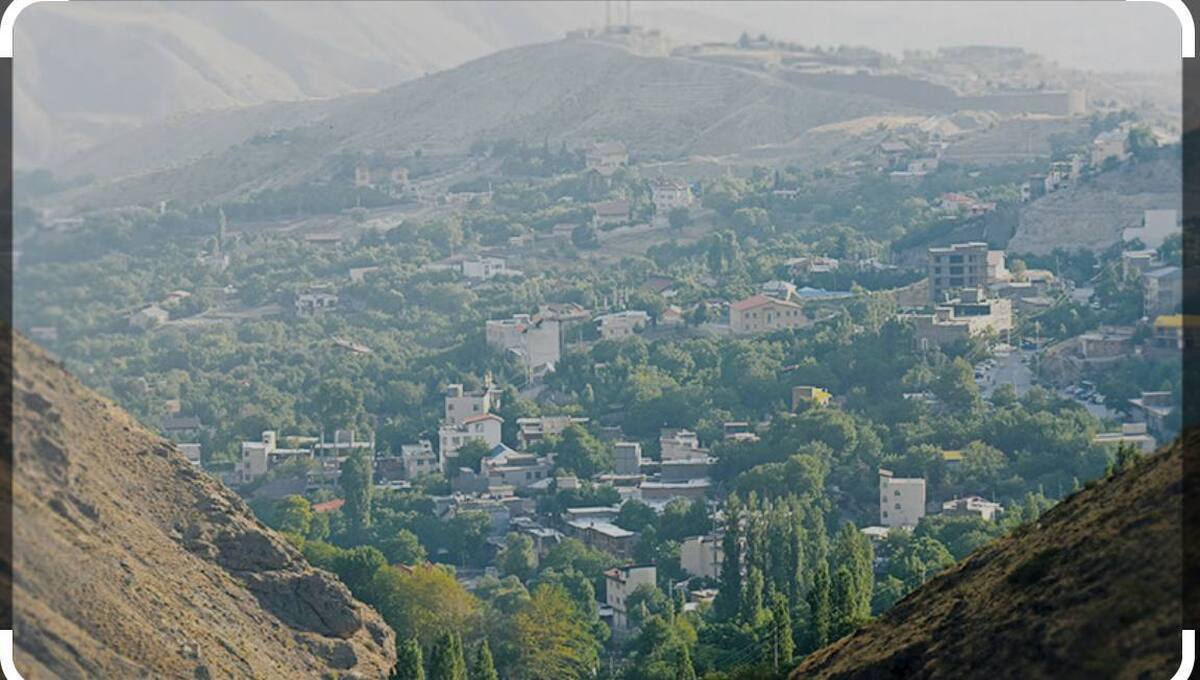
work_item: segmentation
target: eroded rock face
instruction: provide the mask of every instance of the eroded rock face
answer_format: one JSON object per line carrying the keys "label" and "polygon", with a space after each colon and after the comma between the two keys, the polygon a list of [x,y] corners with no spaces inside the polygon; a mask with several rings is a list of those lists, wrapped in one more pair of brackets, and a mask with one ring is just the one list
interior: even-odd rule
{"label": "eroded rock face", "polygon": [[174,678],[386,678],[395,661],[394,635],[373,610],[358,602],[332,574],[312,568],[287,541],[258,522],[241,499],[213,479],[192,467],[170,444],[137,424],[128,414],[85,388],[28,341],[15,341],[14,593],[17,664],[25,678],[169,677]]}

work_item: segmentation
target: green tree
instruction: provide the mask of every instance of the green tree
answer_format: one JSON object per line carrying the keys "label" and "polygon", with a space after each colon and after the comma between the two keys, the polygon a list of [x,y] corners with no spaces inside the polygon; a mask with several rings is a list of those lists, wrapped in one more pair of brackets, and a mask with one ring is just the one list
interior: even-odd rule
{"label": "green tree", "polygon": [[415,534],[410,530],[401,528],[393,535],[378,542],[380,549],[386,557],[389,563],[394,564],[415,565],[425,562],[428,556],[426,551]]}
{"label": "green tree", "polygon": [[397,662],[388,680],[424,680],[425,677],[420,643],[413,637],[398,646],[397,651]]}
{"label": "green tree", "polygon": [[814,649],[820,648],[829,643],[830,639],[832,623],[831,598],[831,587],[828,562],[823,559],[817,563],[813,581],[813,585],[808,594],[808,602],[810,614],[810,628],[809,635]]}
{"label": "green tree", "polygon": [[742,506],[736,494],[731,494],[726,503],[725,511],[724,534],[722,541],[723,557],[718,594],[714,602],[714,608],[718,619],[725,621],[733,619],[741,608],[742,594],[742,552],[741,540]]}
{"label": "green tree", "polygon": [[506,537],[504,546],[497,556],[497,565],[504,576],[513,575],[524,581],[528,580],[534,573],[537,567],[537,557],[532,539],[528,536],[514,532],[509,532]]}
{"label": "green tree", "polygon": [[456,451],[457,455],[456,465],[450,470],[450,477],[458,476],[460,468],[468,468],[476,472],[480,472],[480,465],[482,460],[489,455],[490,450],[486,443],[478,439],[471,439],[465,443]]}
{"label": "green tree", "polygon": [[313,514],[311,503],[304,496],[290,495],[279,500],[275,505],[273,510],[274,528],[282,532],[292,533],[304,537],[309,537],[312,526]]}
{"label": "green tree", "polygon": [[557,447],[558,454],[556,461],[561,469],[574,472],[582,478],[592,478],[595,474],[612,469],[612,455],[609,447],[595,437],[579,424],[573,424],[564,429]]}
{"label": "green tree", "polygon": [[429,680],[468,680],[461,636],[455,632],[446,632],[435,642],[430,657]]}
{"label": "green tree", "polygon": [[589,623],[583,619],[566,590],[559,586],[544,584],[535,588],[528,604],[512,618],[511,625],[516,656],[512,676],[520,680],[567,680],[591,677],[598,664],[599,644],[593,635]]}
{"label": "green tree", "polygon": [[493,659],[487,639],[483,639],[478,646],[470,670],[470,680],[500,680],[494,665]]}
{"label": "green tree", "polygon": [[[833,616],[834,638],[840,637],[866,622],[870,617],[874,580],[874,559],[873,548],[868,538],[855,528],[853,524],[846,522],[835,537],[831,553],[831,561],[840,567],[834,579],[832,610]],[[843,569],[846,570],[847,583],[839,583],[838,579]]]}
{"label": "green tree", "polygon": [[686,645],[681,645],[678,660],[675,680],[697,680],[697,677],[688,646]]}
{"label": "green tree", "polygon": [[371,464],[362,451],[356,451],[343,463],[339,483],[345,502],[342,511],[353,537],[363,537],[370,524],[370,509],[373,486]]}
{"label": "green tree", "polygon": [[772,597],[770,610],[772,623],[771,650],[774,672],[779,673],[790,667],[790,663],[795,653],[791,616],[787,598],[781,593],[775,592]]}
{"label": "green tree", "polygon": [[642,532],[648,527],[657,527],[659,521],[657,512],[650,506],[636,499],[629,499],[623,503],[616,518],[615,523],[622,528],[634,532]]}

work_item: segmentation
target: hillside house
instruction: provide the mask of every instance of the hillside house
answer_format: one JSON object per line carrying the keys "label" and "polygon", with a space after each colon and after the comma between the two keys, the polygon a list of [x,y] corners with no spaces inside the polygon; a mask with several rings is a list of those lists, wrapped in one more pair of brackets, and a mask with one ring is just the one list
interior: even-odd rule
{"label": "hillside house", "polygon": [[1144,301],[1144,315],[1153,317],[1157,315],[1170,314],[1176,311],[1182,302],[1182,296],[1183,276],[1181,268],[1174,266],[1166,266],[1144,272],[1141,279]]}
{"label": "hillside house", "polygon": [[1093,438],[1093,443],[1112,446],[1127,445],[1132,446],[1141,453],[1146,454],[1153,453],[1157,446],[1155,438],[1149,434],[1147,423],[1141,422],[1139,423],[1123,423],[1118,431],[1113,432],[1099,433]]}
{"label": "hillside house", "polygon": [[1189,314],[1174,314],[1172,315],[1161,315],[1156,318],[1154,324],[1153,347],[1157,349],[1176,351],[1192,350],[1200,345],[1200,316]]}
{"label": "hillside house", "polygon": [[701,447],[696,433],[685,429],[663,428],[660,432],[660,457],[662,461],[685,460],[707,457],[710,450]]}
{"label": "hillside house", "polygon": [[629,628],[629,622],[627,606],[628,599],[639,586],[644,585],[655,586],[657,576],[656,567],[652,564],[647,565],[630,565],[614,568],[604,572],[605,580],[605,602],[613,613],[613,629],[623,631]]}
{"label": "hillside house", "polygon": [[828,391],[819,387],[813,386],[794,386],[792,389],[792,410],[795,411],[799,409],[801,404],[808,403],[818,407],[823,407],[828,406],[832,398],[832,394]]}
{"label": "hillside house", "polygon": [[488,280],[500,276],[519,276],[520,272],[508,269],[504,258],[492,257],[475,257],[464,260],[461,264],[461,273],[466,278],[474,280]]}
{"label": "hillside house", "polygon": [[485,377],[484,386],[478,390],[466,392],[461,384],[452,384],[447,386],[444,396],[444,422],[456,425],[461,424],[465,419],[488,413],[495,409],[499,408],[501,391],[498,387],[493,385],[490,374]]}
{"label": "hillside house", "polygon": [[585,151],[585,165],[588,170],[592,170],[605,177],[609,177],[622,167],[627,167],[629,160],[628,151],[625,145],[618,141],[596,142]]}
{"label": "hillside house", "polygon": [[833,272],[839,268],[839,260],[834,258],[818,256],[807,256],[790,259],[785,263],[793,277],[802,278],[815,274],[821,274]]}
{"label": "hillside house", "polygon": [[494,414],[486,413],[481,415],[465,418],[459,424],[445,423],[439,429],[439,447],[442,472],[447,474],[457,466],[458,450],[471,441],[480,441],[491,449],[501,444],[501,430],[504,419]]}
{"label": "hillside house", "polygon": [[565,415],[556,416],[524,417],[516,419],[517,429],[517,438],[520,449],[524,450],[547,439],[560,437],[565,429],[572,425],[586,425],[590,418]]}
{"label": "hillside house", "polygon": [[661,219],[666,219],[671,211],[678,208],[689,208],[692,204],[694,199],[690,186],[685,182],[673,179],[658,179],[651,182],[652,201],[655,209],[655,216]]}
{"label": "hillside house", "polygon": [[942,503],[942,514],[953,516],[972,515],[977,516],[987,521],[994,521],[1003,510],[1003,505],[990,501],[979,496],[968,496],[970,497],[956,498]]}
{"label": "hillside house", "polygon": [[685,537],[680,544],[680,567],[689,574],[711,579],[719,579],[724,557],[722,546],[721,537],[716,535]]}
{"label": "hillside house", "polygon": [[808,323],[801,305],[790,301],[773,298],[762,294],[758,294],[732,303],[729,310],[730,328],[735,334],[745,334],[803,327]]}
{"label": "hillside house", "polygon": [[924,313],[903,313],[898,317],[913,324],[914,336],[919,343],[942,346],[990,333],[1000,335],[1012,329],[1012,301],[1003,299],[989,299],[984,289],[961,290],[961,297],[936,306],[932,314]]}
{"label": "hillside house", "polygon": [[439,472],[438,457],[429,440],[421,440],[415,444],[401,444],[400,459],[404,477],[408,480],[414,480],[427,475]]}
{"label": "hillside house", "polygon": [[529,371],[536,373],[551,369],[559,361],[561,354],[560,322],[543,318],[535,319],[527,314],[518,314],[508,319],[488,320],[485,325],[485,336],[488,345],[502,352],[510,352],[516,355]]}
{"label": "hillside house", "polygon": [[608,340],[629,337],[649,326],[650,317],[647,312],[639,310],[628,310],[601,315],[595,319],[601,339]]}
{"label": "hillside house", "polygon": [[294,308],[297,316],[306,317],[312,317],[337,308],[339,301],[337,294],[316,290],[310,290],[296,294],[294,302]]}
{"label": "hillside house", "polygon": [[880,501],[880,523],[883,527],[912,529],[925,514],[926,494],[926,481],[922,478],[896,478],[891,471],[880,468],[879,473]]}
{"label": "hillside house", "polygon": [[641,445],[636,442],[615,442],[614,447],[614,474],[624,476],[639,475],[641,472],[642,458]]}
{"label": "hillside house", "polygon": [[621,225],[628,224],[631,220],[631,209],[628,201],[620,200],[612,200],[610,201],[603,201],[592,204],[593,214],[593,226],[600,227],[614,225]]}

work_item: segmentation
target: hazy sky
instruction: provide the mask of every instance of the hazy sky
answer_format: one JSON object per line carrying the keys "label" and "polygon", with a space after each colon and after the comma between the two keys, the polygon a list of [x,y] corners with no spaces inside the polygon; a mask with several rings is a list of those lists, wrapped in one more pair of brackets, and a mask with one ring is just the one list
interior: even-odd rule
{"label": "hazy sky", "polygon": [[[807,44],[858,44],[893,52],[963,44],[999,44],[1025,47],[1066,65],[1103,71],[1140,70],[1173,70],[1179,68],[1181,26],[1172,11],[1156,3],[1115,0],[1070,1],[972,1],[768,2],[684,2],[680,0],[634,1],[632,7],[635,24],[640,11],[653,19],[662,9],[688,10],[758,28],[773,36]],[[603,2],[597,2],[598,21],[603,21]]]}

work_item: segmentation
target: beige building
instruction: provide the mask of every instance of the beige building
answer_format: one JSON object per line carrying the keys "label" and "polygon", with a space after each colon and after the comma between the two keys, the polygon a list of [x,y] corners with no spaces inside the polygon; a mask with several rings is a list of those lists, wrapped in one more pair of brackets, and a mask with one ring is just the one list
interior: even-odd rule
{"label": "beige building", "polygon": [[630,565],[611,569],[605,572],[606,597],[605,602],[613,610],[613,627],[617,630],[626,630],[628,626],[628,617],[627,602],[630,595],[641,585],[656,586],[656,567],[652,565]]}
{"label": "beige building", "polygon": [[466,392],[462,384],[453,384],[447,386],[444,398],[444,421],[454,425],[461,424],[465,419],[491,412],[495,408],[499,407],[501,390],[492,384],[490,375],[486,377],[484,387],[478,391]]}
{"label": "beige building", "polygon": [[942,504],[942,513],[948,515],[975,515],[987,521],[993,521],[999,513],[1003,512],[1003,507],[998,503],[993,502],[978,496],[965,497],[953,499]]}
{"label": "beige building", "polygon": [[797,303],[760,294],[730,304],[730,328],[734,333],[745,334],[803,327],[809,323],[803,312],[803,307]]}
{"label": "beige building", "polygon": [[587,169],[596,171],[601,175],[607,177],[612,175],[619,169],[628,165],[628,151],[625,145],[618,141],[608,141],[593,144],[585,153],[585,164]]}
{"label": "beige building", "polygon": [[933,302],[937,304],[957,294],[960,289],[987,287],[989,269],[995,269],[996,264],[989,261],[989,250],[986,242],[966,242],[943,247],[933,247],[928,250],[928,262],[930,289]]}
{"label": "beige building", "polygon": [[987,333],[1002,334],[1012,329],[1012,301],[1004,299],[989,299],[984,289],[968,289],[961,292],[961,297],[936,306],[932,314],[924,313],[902,314],[900,318],[913,323],[915,338],[920,342],[938,346],[966,340]]}
{"label": "beige building", "polygon": [[615,312],[598,316],[595,320],[601,339],[618,339],[632,336],[649,325],[650,317],[647,312],[639,310],[627,310],[619,312]]}
{"label": "beige building", "polygon": [[922,478],[896,478],[891,471],[880,468],[879,473],[880,495],[880,524],[885,527],[914,528],[925,514],[926,492],[926,481]]}
{"label": "beige building", "polygon": [[715,579],[719,578],[724,557],[720,538],[714,535],[685,537],[680,545],[680,564],[682,569],[691,575]]}

